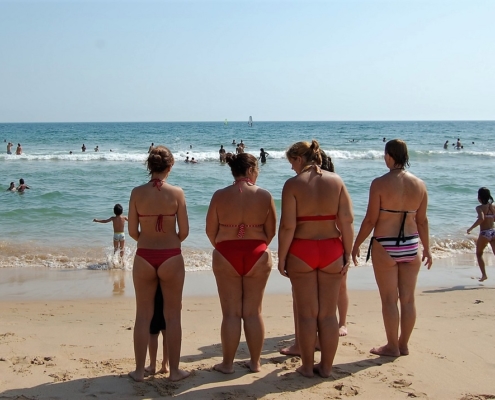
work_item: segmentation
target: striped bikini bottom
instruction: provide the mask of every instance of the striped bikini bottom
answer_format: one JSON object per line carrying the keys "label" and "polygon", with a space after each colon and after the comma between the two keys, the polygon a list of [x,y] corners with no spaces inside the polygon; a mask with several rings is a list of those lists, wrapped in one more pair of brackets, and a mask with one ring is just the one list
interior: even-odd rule
{"label": "striped bikini bottom", "polygon": [[401,238],[393,237],[372,237],[368,251],[367,262],[370,257],[373,239],[379,242],[389,255],[398,263],[405,263],[412,262],[416,258],[419,247],[419,236],[417,233],[410,236],[405,236]]}

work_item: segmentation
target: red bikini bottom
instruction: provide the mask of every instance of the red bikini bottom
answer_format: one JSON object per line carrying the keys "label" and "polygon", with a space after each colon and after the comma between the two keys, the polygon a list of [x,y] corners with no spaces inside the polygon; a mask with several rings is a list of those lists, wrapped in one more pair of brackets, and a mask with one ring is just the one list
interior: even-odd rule
{"label": "red bikini bottom", "polygon": [[222,254],[238,273],[242,276],[246,275],[267,249],[267,245],[265,241],[261,240],[254,240],[249,239],[245,240],[229,240],[216,243],[215,249],[221,254]]}
{"label": "red bikini bottom", "polygon": [[299,258],[313,269],[323,269],[343,255],[344,251],[343,245],[340,238],[333,238],[317,240],[307,239],[300,239],[294,238],[289,249],[289,253]]}
{"label": "red bikini bottom", "polygon": [[135,254],[141,257],[149,263],[157,270],[161,264],[172,257],[176,256],[181,254],[181,248],[163,249],[154,249],[138,248]]}

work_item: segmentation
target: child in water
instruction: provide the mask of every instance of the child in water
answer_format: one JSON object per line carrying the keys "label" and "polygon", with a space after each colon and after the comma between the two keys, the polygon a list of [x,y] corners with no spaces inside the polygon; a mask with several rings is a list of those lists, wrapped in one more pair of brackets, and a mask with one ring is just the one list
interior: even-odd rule
{"label": "child in water", "polygon": [[[166,336],[166,325],[164,317],[164,312],[163,299],[160,284],[158,284],[155,296],[154,309],[154,313],[150,325],[150,335],[148,347],[150,359],[150,365],[144,369],[149,375],[160,374],[164,374],[169,372],[169,366]],[[156,371],[158,347],[158,342],[160,331],[163,339],[163,353],[162,366],[160,370]]]}
{"label": "child in water", "polygon": [[119,204],[114,205],[114,211],[115,215],[105,220],[93,219],[93,222],[104,223],[113,222],[114,233],[113,238],[114,252],[116,252],[120,249],[120,257],[123,257],[124,253],[125,239],[125,235],[124,231],[125,227],[125,223],[128,219],[127,216],[122,215],[123,213],[123,207]]}
{"label": "child in water", "polygon": [[487,279],[485,264],[483,257],[484,250],[489,243],[491,245],[493,253],[495,254],[495,232],[494,225],[495,211],[493,205],[492,206],[493,200],[489,190],[485,187],[483,187],[478,190],[478,200],[481,204],[475,208],[478,214],[478,218],[474,223],[467,231],[468,235],[476,226],[480,225],[480,231],[476,246],[476,254],[478,262],[482,275],[479,281],[481,282]]}

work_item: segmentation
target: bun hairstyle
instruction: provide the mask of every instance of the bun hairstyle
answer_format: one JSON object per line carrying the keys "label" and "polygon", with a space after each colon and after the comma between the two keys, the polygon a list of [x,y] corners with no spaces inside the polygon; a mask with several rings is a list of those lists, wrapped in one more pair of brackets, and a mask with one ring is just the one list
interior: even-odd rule
{"label": "bun hairstyle", "polygon": [[490,204],[494,201],[490,193],[490,191],[488,188],[484,187],[483,187],[478,190],[478,198],[482,203],[483,204]]}
{"label": "bun hairstyle", "polygon": [[292,145],[286,152],[286,157],[290,159],[294,159],[297,157],[301,157],[308,163],[313,163],[317,165],[322,165],[322,160],[321,153],[318,141],[313,139],[311,143],[303,141],[304,142],[298,142]]}
{"label": "bun hairstyle", "polygon": [[226,163],[230,166],[232,174],[234,178],[242,176],[245,176],[249,168],[257,168],[257,159],[252,155],[248,153],[235,154],[231,153],[226,153]]}
{"label": "bun hairstyle", "polygon": [[331,159],[331,157],[327,156],[327,154],[322,150],[320,150],[321,158],[322,158],[321,169],[331,172],[335,172],[334,165]]}
{"label": "bun hairstyle", "polygon": [[385,153],[392,157],[395,163],[393,167],[402,168],[409,167],[409,159],[407,147],[406,143],[402,140],[398,139],[394,139],[387,142],[385,146]]}
{"label": "bun hairstyle", "polygon": [[154,173],[160,173],[165,171],[171,168],[174,164],[174,158],[171,152],[167,147],[159,145],[155,147],[151,150],[145,163],[150,175]]}

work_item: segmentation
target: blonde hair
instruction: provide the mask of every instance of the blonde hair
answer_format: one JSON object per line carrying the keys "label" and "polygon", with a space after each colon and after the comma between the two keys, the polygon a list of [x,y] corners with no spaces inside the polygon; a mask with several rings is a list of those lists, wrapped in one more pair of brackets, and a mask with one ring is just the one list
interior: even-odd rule
{"label": "blonde hair", "polygon": [[322,165],[322,158],[318,141],[313,139],[311,143],[305,141],[294,143],[286,152],[286,157],[289,159],[293,159],[297,157],[301,157],[308,163],[313,163],[317,165]]}

